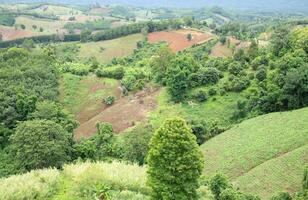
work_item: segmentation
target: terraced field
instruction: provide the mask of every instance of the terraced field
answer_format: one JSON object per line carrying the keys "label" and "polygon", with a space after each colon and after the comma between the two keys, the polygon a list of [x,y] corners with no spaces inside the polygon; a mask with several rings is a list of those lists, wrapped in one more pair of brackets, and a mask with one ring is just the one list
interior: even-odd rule
{"label": "terraced field", "polygon": [[218,171],[227,175],[239,188],[249,192],[257,194],[266,199],[275,192],[284,191],[293,192],[299,189],[301,185],[302,173],[305,167],[308,163],[308,125],[307,121],[308,115],[308,108],[287,112],[270,114],[247,120],[233,128],[214,138],[205,143],[202,148],[205,158],[205,175],[212,175]]}

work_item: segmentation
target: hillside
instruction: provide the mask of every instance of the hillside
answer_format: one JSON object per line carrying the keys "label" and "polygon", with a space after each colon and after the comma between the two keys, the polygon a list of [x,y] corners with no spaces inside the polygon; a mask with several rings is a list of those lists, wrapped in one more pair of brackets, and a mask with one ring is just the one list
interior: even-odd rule
{"label": "hillside", "polygon": [[301,187],[301,180],[302,172],[308,160],[308,125],[306,120],[308,116],[308,108],[288,112],[278,113],[273,113],[247,120],[202,145],[202,150],[205,157],[205,173],[208,177],[219,171],[225,174],[242,190],[260,195],[264,199],[268,199],[271,194],[281,191],[293,192],[297,190]]}

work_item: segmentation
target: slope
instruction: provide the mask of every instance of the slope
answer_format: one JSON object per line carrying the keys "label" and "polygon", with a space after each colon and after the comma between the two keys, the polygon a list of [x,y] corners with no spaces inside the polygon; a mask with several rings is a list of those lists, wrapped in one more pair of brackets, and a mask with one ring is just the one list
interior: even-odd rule
{"label": "slope", "polygon": [[[289,112],[275,113],[265,115],[251,119],[245,121],[235,127],[212,139],[205,143],[201,148],[204,153],[206,165],[205,170],[205,175],[212,175],[218,171],[227,175],[238,186],[248,192],[255,193],[263,197],[268,197],[267,195],[283,190],[293,191],[298,189],[302,177],[300,173],[308,162],[308,151],[307,147],[308,143],[308,125],[307,121],[308,115],[308,108],[301,109]],[[270,189],[264,192],[264,188],[270,185],[275,185]],[[294,181],[294,184],[290,184],[290,180]],[[246,179],[250,178],[250,182]]]}

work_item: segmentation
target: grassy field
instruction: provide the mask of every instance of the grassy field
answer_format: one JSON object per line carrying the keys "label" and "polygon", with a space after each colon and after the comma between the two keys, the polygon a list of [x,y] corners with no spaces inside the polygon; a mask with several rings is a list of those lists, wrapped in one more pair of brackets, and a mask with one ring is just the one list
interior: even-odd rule
{"label": "grassy field", "polygon": [[[24,30],[40,32],[39,31],[39,28],[42,27],[43,29],[43,33],[46,34],[53,34],[57,33],[57,29],[59,32],[63,32],[63,26],[64,26],[66,22],[65,21],[55,20],[40,19],[32,17],[22,16],[20,16],[16,18],[16,24],[20,25],[22,24],[26,26],[26,29]],[[37,30],[33,29],[33,25],[35,25],[37,26]]]}
{"label": "grassy field", "polygon": [[57,16],[62,15],[76,15],[81,14],[83,13],[79,10],[72,8],[64,6],[50,5],[46,4],[30,11],[40,14],[57,15]]}
{"label": "grassy field", "polygon": [[200,103],[191,102],[187,102],[176,104],[170,101],[170,96],[165,87],[161,92],[157,98],[158,108],[154,111],[150,113],[149,118],[150,122],[157,126],[158,126],[167,118],[178,116],[186,119],[187,120],[198,120],[203,119],[207,121],[216,121],[223,126],[227,126],[231,125],[230,119],[236,108],[237,101],[242,98],[239,94],[233,93],[229,93],[223,96],[217,96],[209,98],[206,102]]}
{"label": "grassy field", "polygon": [[80,57],[89,58],[93,56],[97,58],[100,62],[105,63],[106,63],[110,62],[113,58],[126,56],[132,53],[133,53],[133,51],[137,46],[137,42],[143,39],[143,36],[140,34],[135,34],[116,39],[105,41],[96,42],[82,43],[81,46],[79,55]]}
{"label": "grassy field", "polygon": [[217,136],[207,142],[201,147],[205,157],[205,174],[209,176],[219,171],[225,174],[241,188],[248,192],[255,193],[266,199],[275,192],[284,191],[293,192],[300,188],[303,170],[308,161],[308,125],[307,121],[308,115],[308,107],[304,109],[281,113],[274,113],[247,120],[220,135]]}
{"label": "grassy field", "polygon": [[117,80],[104,78],[105,79],[97,78],[95,75],[85,76],[84,77],[70,74],[66,73],[68,74],[64,74],[60,82],[60,100],[66,109],[75,114],[75,115],[81,124],[86,121],[100,112],[104,108],[103,99],[109,95],[118,96],[118,88],[119,84]]}

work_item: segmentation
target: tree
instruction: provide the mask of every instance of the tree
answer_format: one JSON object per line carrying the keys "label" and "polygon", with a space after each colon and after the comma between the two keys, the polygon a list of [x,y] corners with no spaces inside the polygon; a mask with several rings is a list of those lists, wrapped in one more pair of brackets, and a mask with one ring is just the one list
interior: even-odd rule
{"label": "tree", "polygon": [[32,27],[35,31],[37,29],[37,25],[32,25]]}
{"label": "tree", "polygon": [[39,29],[40,32],[43,32],[44,30],[41,26]]}
{"label": "tree", "polygon": [[289,41],[288,36],[289,38],[290,31],[288,27],[278,27],[274,32],[271,38],[271,45],[272,51],[275,56],[280,56],[284,54],[288,49],[289,45]]}
{"label": "tree", "polygon": [[252,40],[247,52],[247,55],[252,59],[253,59],[258,56],[258,45],[256,41],[257,40]]}
{"label": "tree", "polygon": [[55,102],[49,101],[45,101],[41,102],[38,102],[35,109],[33,113],[30,114],[28,118],[31,119],[39,119],[44,120],[42,119],[54,121],[55,123],[59,124],[66,130],[71,133],[72,133],[74,129],[78,127],[79,123],[74,119],[74,116],[67,111],[61,108],[61,106],[56,104]]}
{"label": "tree", "polygon": [[23,24],[20,25],[23,30],[27,27]]}
{"label": "tree", "polygon": [[220,42],[223,46],[225,44],[227,40],[226,36],[221,36],[219,39]]}
{"label": "tree", "polygon": [[179,102],[183,100],[184,100],[185,97],[188,89],[187,78],[186,73],[180,70],[178,72],[169,78],[168,83],[167,81],[168,90],[172,96],[172,98],[175,102]]}
{"label": "tree", "polygon": [[37,169],[51,167],[55,167],[60,168],[66,161],[70,160],[70,156],[72,135],[67,133],[61,126],[52,121],[46,120],[35,120],[31,121],[26,121],[22,123],[17,126],[16,131],[10,138],[17,165],[21,171],[28,171],[33,169]]}
{"label": "tree", "polygon": [[152,195],[154,199],[175,200],[185,200],[189,199],[192,200],[197,199],[196,189],[198,188],[198,180],[202,172],[203,164],[203,159],[197,143],[196,138],[192,133],[190,128],[186,124],[184,120],[179,118],[167,119],[164,124],[156,131],[151,139],[149,146],[150,150],[149,151],[147,160],[148,164],[148,183],[154,193]]}
{"label": "tree", "polygon": [[3,35],[4,34],[0,33],[0,42],[3,41]]}
{"label": "tree", "polygon": [[223,190],[227,189],[232,187],[228,181],[226,177],[221,174],[216,174],[211,178],[209,186],[210,189],[214,195],[215,199],[218,200],[220,199],[220,196]]}
{"label": "tree", "polygon": [[29,51],[35,47],[34,41],[31,39],[25,39],[21,45],[21,46]]}
{"label": "tree", "polygon": [[172,59],[174,59],[175,55],[174,54],[168,46],[164,46],[160,48],[157,53],[153,56],[152,61],[150,65],[153,76],[154,74],[154,79],[155,81],[164,85],[166,84],[166,78],[165,76],[167,69],[171,63]]}
{"label": "tree", "polygon": [[80,36],[81,39],[79,40],[82,42],[86,42],[90,40],[91,36],[91,31],[89,30],[82,30]]}
{"label": "tree", "polygon": [[190,33],[188,34],[187,35],[188,42],[189,41],[193,40],[191,39],[193,38],[191,33]]}
{"label": "tree", "polygon": [[303,181],[302,182],[302,186],[304,190],[308,190],[308,169],[307,167],[304,171]]}

